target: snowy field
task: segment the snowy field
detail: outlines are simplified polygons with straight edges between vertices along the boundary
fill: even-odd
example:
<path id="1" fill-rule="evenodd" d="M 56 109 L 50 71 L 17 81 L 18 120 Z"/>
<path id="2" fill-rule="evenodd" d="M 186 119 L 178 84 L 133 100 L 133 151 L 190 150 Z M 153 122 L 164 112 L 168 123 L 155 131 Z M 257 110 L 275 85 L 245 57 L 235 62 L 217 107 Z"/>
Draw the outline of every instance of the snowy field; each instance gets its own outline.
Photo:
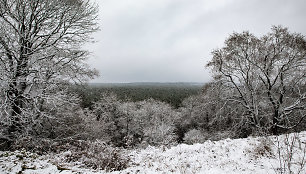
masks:
<path id="1" fill-rule="evenodd" d="M 211 174 L 220 174 L 224 173 L 228 174 L 247 173 L 268 174 L 281 173 L 281 166 L 288 168 L 287 164 L 290 164 L 290 168 L 294 173 L 298 172 L 305 162 L 306 131 L 298 134 L 290 134 L 289 136 L 281 135 L 283 136 L 265 138 L 261 137 L 254 138 L 250 137 L 245 139 L 227 139 L 219 141 L 208 141 L 202 144 L 187 145 L 183 144 L 170 148 L 162 147 L 158 148 L 154 147 L 149 147 L 143 150 L 135 150 L 128 152 L 132 160 L 129 168 L 122 171 L 115 171 L 109 173 L 120 174 L 139 174 L 158 173 L 165 174 L 169 173 L 192 174 L 196 173 Z M 35 174 L 52 174 L 59 173 L 63 174 L 74 173 L 106 173 L 108 172 L 82 168 L 82 163 L 62 163 L 59 156 L 53 155 L 39 156 L 35 154 L 21 151 L 14 152 L 0 152 L 0 174 L 12 173 Z M 306 173 L 305 166 L 300 173 L 302 174 Z M 287 170 L 285 173 L 289 173 Z"/>

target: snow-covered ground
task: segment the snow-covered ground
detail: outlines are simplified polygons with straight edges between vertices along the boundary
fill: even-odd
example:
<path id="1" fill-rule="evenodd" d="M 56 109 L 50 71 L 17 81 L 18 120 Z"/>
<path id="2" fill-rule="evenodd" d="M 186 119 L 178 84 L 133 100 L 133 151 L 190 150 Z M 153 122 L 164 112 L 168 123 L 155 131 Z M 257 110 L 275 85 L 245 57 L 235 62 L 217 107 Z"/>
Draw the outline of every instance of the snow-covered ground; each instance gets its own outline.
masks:
<path id="1" fill-rule="evenodd" d="M 301 163 L 306 161 L 305 151 L 306 141 L 306 132 L 298 133 L 298 138 L 293 139 L 295 135 L 291 133 L 289 137 L 284 135 L 276 137 L 263 138 L 263 137 L 240 139 L 227 139 L 219 141 L 207 141 L 202 144 L 197 144 L 191 145 L 181 144 L 170 148 L 162 147 L 158 148 L 154 147 L 149 147 L 143 150 L 135 150 L 128 152 L 132 160 L 129 168 L 122 171 L 115 171 L 110 173 L 117 174 L 129 174 L 168 173 L 177 173 L 188 174 L 199 173 L 208 174 L 255 173 L 259 174 L 276 173 L 281 173 L 280 165 L 287 164 L 286 159 L 291 156 L 291 168 L 294 173 L 300 169 Z M 27 152 L 18 151 L 14 152 L 0 152 L 0 174 L 11 173 L 17 173 L 21 171 L 24 174 L 48 174 L 59 173 L 63 174 L 74 173 L 107 173 L 107 172 L 81 168 L 82 164 L 73 163 L 61 163 L 60 158 L 51 155 L 45 156 L 40 156 Z M 306 173 L 306 165 L 301 173 Z M 295 145 L 291 146 L 294 139 Z M 280 152 L 278 147 L 282 147 Z"/>

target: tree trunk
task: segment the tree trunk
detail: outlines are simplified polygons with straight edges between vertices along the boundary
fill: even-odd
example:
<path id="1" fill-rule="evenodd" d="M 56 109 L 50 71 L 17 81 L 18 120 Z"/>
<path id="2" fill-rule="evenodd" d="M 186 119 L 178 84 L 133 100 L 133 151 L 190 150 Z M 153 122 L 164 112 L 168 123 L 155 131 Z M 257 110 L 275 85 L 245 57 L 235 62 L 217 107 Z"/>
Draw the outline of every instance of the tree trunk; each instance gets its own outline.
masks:
<path id="1" fill-rule="evenodd" d="M 274 135 L 277 135 L 278 133 L 278 119 L 279 113 L 278 115 L 278 110 L 275 110 L 274 113 L 272 121 L 271 133 Z"/>
<path id="2" fill-rule="evenodd" d="M 28 61 L 30 54 L 32 45 L 29 41 L 30 39 L 26 37 L 26 28 L 24 23 L 24 19 L 23 19 L 21 24 L 20 25 L 20 34 L 24 37 L 20 37 L 19 42 L 20 46 L 19 55 L 19 59 L 17 59 L 16 66 L 16 71 L 13 78 L 13 82 L 10 85 L 10 91 L 8 94 L 11 99 L 12 99 L 11 108 L 12 109 L 11 116 L 12 123 L 8 130 L 10 136 L 14 136 L 15 133 L 20 133 L 22 132 L 22 128 L 21 119 L 22 109 L 25 101 L 24 94 L 25 89 L 26 91 L 27 85 L 26 81 L 28 74 Z"/>
<path id="3" fill-rule="evenodd" d="M 20 115 L 21 117 L 22 112 L 23 102 L 23 98 L 20 94 L 20 92 L 16 88 L 16 84 L 14 81 L 12 85 L 11 84 L 11 89 L 8 93 L 8 97 L 11 98 L 12 98 L 11 109 L 11 121 L 12 121 L 10 126 L 8 129 L 9 137 L 13 140 L 16 133 L 21 133 L 22 131 L 22 126 L 20 122 L 21 120 Z"/>
<path id="4" fill-rule="evenodd" d="M 10 115 L 11 119 L 11 125 L 8 127 L 7 132 L 8 139 L 6 141 L 6 145 L 5 145 L 7 149 L 10 149 L 12 144 L 17 137 L 17 135 L 21 133 L 22 132 L 22 128 L 21 119 L 20 117 L 22 113 L 22 107 L 23 100 L 18 91 L 16 88 L 16 82 L 14 82 L 10 85 L 10 89 L 7 94 L 9 98 L 12 98 Z"/>

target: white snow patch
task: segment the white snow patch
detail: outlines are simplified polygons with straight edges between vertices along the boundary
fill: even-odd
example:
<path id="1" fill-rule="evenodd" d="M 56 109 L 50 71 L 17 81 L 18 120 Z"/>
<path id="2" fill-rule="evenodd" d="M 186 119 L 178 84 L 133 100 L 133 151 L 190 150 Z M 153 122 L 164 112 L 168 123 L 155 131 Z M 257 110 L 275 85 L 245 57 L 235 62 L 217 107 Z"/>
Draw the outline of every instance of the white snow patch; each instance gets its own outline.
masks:
<path id="1" fill-rule="evenodd" d="M 130 167 L 122 171 L 109 172 L 115 174 L 127 174 L 136 173 L 140 174 L 161 173 L 184 173 L 188 174 L 199 173 L 220 174 L 224 173 L 229 174 L 250 173 L 265 174 L 270 173 L 272 174 L 279 170 L 279 164 L 277 142 L 284 142 L 286 135 L 276 137 L 274 136 L 269 137 L 271 148 L 271 154 L 261 155 L 256 154 L 253 150 L 259 147 L 264 138 L 262 137 L 239 139 L 227 139 L 219 141 L 207 141 L 202 144 L 198 144 L 190 145 L 182 144 L 169 148 L 160 148 L 150 146 L 143 150 L 132 150 L 129 154 L 132 161 Z M 40 156 L 32 153 L 20 151 L 10 152 L 6 152 L 0 151 L 0 173 L 17 173 L 21 171 L 25 174 L 52 174 L 59 173 L 63 174 L 76 173 L 85 173 L 92 174 L 99 173 L 103 174 L 107 172 L 82 168 L 82 163 L 62 163 L 59 161 L 60 157 L 53 155 Z M 293 153 L 293 162 L 298 162 L 302 160 L 305 154 L 306 138 L 306 132 L 301 132 L 295 146 Z M 292 171 L 298 170 L 299 165 L 292 165 Z M 305 166 L 301 173 L 306 173 Z M 66 170 L 59 170 L 61 169 L 68 169 Z"/>

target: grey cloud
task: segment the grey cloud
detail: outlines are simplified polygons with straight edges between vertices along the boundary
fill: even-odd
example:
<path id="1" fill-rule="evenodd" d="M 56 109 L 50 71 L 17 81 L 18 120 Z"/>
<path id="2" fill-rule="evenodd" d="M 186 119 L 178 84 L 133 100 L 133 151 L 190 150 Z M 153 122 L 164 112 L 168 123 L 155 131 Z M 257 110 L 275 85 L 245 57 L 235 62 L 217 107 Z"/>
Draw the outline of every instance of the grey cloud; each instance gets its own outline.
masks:
<path id="1" fill-rule="evenodd" d="M 124 82 L 147 81 L 184 81 L 188 82 L 192 81 L 205 82 L 211 80 L 210 75 L 208 70 L 204 69 L 205 63 L 211 58 L 210 52 L 216 48 L 221 47 L 226 37 L 234 31 L 240 32 L 246 30 L 258 35 L 262 35 L 269 31 L 272 25 L 282 25 L 288 27 L 290 31 L 299 32 L 305 35 L 306 29 L 305 19 L 306 1 L 302 0 L 268 0 L 264 1 L 256 0 L 250 0 L 246 1 L 240 0 L 152 0 L 104 0 L 99 2 L 100 6 L 101 26 L 102 30 L 94 36 L 98 42 L 87 47 L 93 52 L 89 64 L 100 71 L 101 77 L 94 80 L 94 82 Z"/>

